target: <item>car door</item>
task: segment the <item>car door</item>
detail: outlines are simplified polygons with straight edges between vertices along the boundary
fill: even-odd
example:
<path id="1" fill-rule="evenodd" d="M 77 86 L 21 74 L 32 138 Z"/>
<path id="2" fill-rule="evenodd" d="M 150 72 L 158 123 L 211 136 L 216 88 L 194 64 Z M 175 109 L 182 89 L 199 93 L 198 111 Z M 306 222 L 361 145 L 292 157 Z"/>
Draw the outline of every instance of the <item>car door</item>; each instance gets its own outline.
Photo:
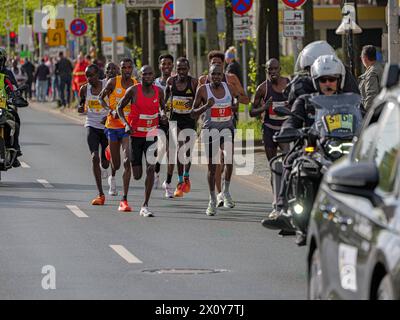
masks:
<path id="1" fill-rule="evenodd" d="M 370 255 L 374 250 L 381 234 L 389 228 L 391 218 L 397 202 L 395 184 L 398 167 L 400 148 L 400 108 L 398 104 L 393 102 L 388 102 L 377 124 L 373 124 L 366 129 L 361 136 L 357 147 L 353 155 L 353 161 L 373 161 L 378 168 L 380 181 L 375 191 L 383 200 L 382 204 L 375 206 L 367 198 L 344 194 L 338 194 L 332 206 L 335 213 L 331 223 L 336 230 L 335 249 L 337 256 L 336 266 L 338 270 L 338 283 L 341 285 L 336 288 L 341 298 L 348 299 L 362 299 L 369 298 L 369 292 L 371 267 L 369 261 Z"/>

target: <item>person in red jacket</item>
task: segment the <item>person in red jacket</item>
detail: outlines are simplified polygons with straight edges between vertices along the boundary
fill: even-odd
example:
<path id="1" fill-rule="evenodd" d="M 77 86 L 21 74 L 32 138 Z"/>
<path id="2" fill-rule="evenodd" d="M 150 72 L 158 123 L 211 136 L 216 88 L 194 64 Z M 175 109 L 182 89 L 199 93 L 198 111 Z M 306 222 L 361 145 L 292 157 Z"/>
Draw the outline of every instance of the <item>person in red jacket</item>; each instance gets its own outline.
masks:
<path id="1" fill-rule="evenodd" d="M 87 61 L 82 53 L 79 54 L 79 55 L 73 71 L 73 74 L 72 89 L 75 97 L 78 99 L 79 91 L 81 87 L 82 86 L 87 83 L 87 79 L 86 76 L 85 71 L 89 64 L 89 62 Z"/>

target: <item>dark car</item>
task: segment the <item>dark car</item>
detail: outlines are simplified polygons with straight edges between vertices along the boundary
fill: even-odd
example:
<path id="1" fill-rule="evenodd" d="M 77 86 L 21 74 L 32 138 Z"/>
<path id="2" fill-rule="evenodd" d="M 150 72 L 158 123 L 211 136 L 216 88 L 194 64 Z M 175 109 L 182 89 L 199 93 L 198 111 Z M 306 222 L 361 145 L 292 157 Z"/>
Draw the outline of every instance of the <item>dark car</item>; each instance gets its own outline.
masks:
<path id="1" fill-rule="evenodd" d="M 378 98 L 373 109 L 368 112 L 365 118 L 362 130 L 349 156 L 332 166 L 326 174 L 318 192 L 312 211 L 307 241 L 308 249 L 308 298 L 313 299 L 400 299 L 400 86 L 392 87 L 394 69 L 388 76 L 388 67 L 386 71 L 387 86 Z M 400 73 L 397 67 L 396 83 Z"/>

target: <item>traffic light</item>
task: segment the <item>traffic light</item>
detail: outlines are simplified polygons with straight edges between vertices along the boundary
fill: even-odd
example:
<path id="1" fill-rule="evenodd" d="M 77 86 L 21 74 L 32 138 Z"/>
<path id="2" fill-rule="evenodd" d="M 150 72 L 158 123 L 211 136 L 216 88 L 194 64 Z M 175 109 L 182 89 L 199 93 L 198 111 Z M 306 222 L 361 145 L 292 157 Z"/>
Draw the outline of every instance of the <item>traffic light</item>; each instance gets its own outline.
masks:
<path id="1" fill-rule="evenodd" d="M 9 35 L 10 43 L 10 47 L 11 47 L 15 48 L 16 42 L 16 33 L 14 31 L 10 31 Z"/>

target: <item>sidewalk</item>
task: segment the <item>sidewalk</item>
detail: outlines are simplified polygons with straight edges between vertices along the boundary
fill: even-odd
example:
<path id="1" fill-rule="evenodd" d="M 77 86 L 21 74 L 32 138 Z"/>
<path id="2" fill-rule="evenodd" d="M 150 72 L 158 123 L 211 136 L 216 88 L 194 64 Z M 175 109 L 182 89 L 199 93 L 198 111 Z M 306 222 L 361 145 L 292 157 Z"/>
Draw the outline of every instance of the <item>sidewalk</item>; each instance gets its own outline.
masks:
<path id="1" fill-rule="evenodd" d="M 253 148 L 245 147 L 235 147 L 235 152 L 239 153 L 244 151 L 249 152 L 254 154 L 254 169 L 252 174 L 244 175 L 235 175 L 233 179 L 239 180 L 259 190 L 271 192 L 270 179 L 270 174 L 269 165 L 267 161 L 263 146 L 254 146 Z M 78 114 L 75 108 L 59 108 L 55 102 L 39 103 L 35 101 L 31 101 L 29 105 L 31 108 L 43 112 L 49 112 L 57 116 L 66 118 L 82 125 L 85 123 L 86 116 Z M 198 165 L 200 166 L 206 168 L 204 165 Z"/>

